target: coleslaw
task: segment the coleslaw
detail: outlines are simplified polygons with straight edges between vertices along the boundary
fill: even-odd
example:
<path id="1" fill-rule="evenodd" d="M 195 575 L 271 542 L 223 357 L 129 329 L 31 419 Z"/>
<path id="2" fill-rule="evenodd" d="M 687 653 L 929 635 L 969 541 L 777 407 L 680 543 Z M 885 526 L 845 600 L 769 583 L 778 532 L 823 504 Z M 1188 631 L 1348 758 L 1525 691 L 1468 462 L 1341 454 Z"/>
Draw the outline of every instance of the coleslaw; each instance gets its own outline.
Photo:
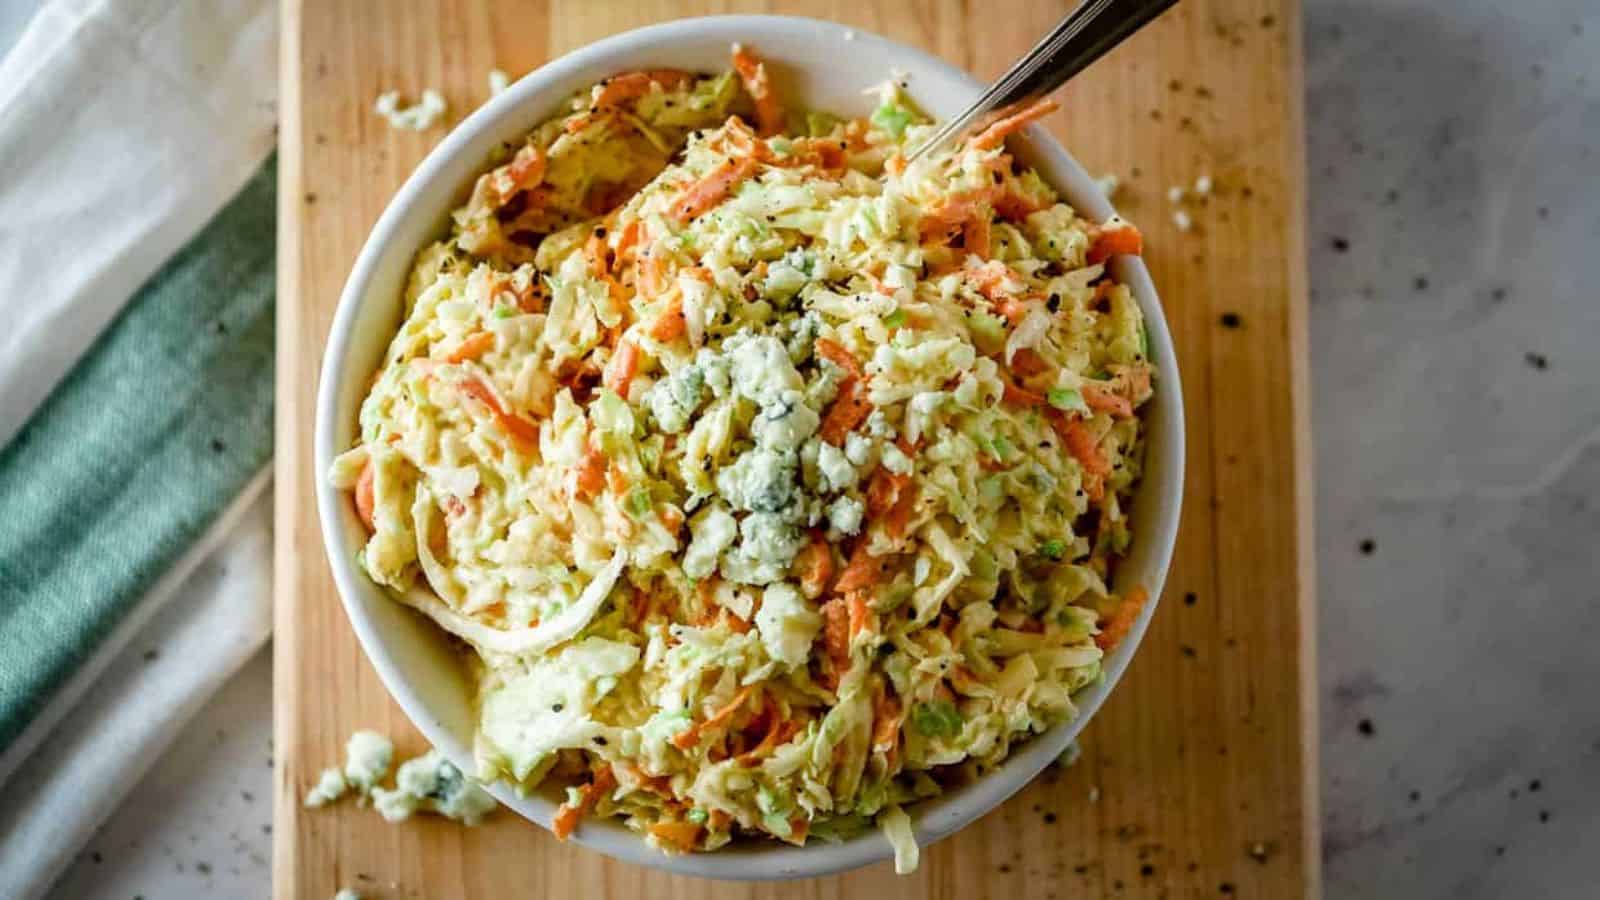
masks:
<path id="1" fill-rule="evenodd" d="M 1132 538 L 1125 509 L 1141 470 L 1141 407 L 1154 391 L 1142 315 L 1129 290 L 1106 273 L 1108 257 L 1142 249 L 1133 225 L 1087 222 L 1007 150 L 1006 137 L 1054 107 L 1046 102 L 997 121 L 956 148 L 907 165 L 904 154 L 932 125 L 891 81 L 866 119 L 786 109 L 753 52 L 736 46 L 732 70 L 714 76 L 667 70 L 625 73 L 597 84 L 499 158 L 455 215 L 451 235 L 419 253 L 405 296 L 404 318 L 360 411 L 360 439 L 332 467 L 371 534 L 359 557 L 365 573 L 468 645 L 478 684 L 477 777 L 566 792 L 553 828 L 564 839 L 588 816 L 617 817 L 665 852 L 711 851 L 740 836 L 837 841 L 878 824 L 896 845 L 897 869 L 917 864 L 909 804 L 981 775 L 1021 740 L 1075 716 L 1073 694 L 1101 677 L 1102 657 L 1135 622 L 1144 592 L 1113 595 L 1106 578 Z"/>

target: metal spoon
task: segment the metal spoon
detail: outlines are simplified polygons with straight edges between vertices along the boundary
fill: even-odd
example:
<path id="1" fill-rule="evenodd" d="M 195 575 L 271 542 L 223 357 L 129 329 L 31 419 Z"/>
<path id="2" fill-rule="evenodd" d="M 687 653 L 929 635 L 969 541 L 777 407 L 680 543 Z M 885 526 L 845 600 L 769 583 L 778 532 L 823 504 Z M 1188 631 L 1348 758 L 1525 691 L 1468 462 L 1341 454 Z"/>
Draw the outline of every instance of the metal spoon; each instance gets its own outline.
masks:
<path id="1" fill-rule="evenodd" d="M 948 121 L 908 157 L 908 161 L 915 160 L 968 131 L 975 122 L 996 111 L 1019 108 L 1050 93 L 1176 2 L 1172 0 L 1084 0 L 1032 49 L 990 86 L 976 102 L 961 114 Z"/>

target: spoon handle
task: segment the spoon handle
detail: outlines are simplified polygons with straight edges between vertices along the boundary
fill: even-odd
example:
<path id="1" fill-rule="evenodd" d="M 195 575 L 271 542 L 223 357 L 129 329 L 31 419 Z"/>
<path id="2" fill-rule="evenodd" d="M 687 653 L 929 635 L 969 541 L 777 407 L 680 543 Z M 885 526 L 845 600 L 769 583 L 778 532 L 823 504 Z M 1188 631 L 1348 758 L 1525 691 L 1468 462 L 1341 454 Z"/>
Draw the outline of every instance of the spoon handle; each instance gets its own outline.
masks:
<path id="1" fill-rule="evenodd" d="M 1016 108 L 1049 94 L 1173 4 L 1177 0 L 1084 0 L 1009 70 L 994 82 L 976 102 L 960 115 L 948 121 L 907 158 L 914 160 L 967 131 L 976 121 L 994 111 Z"/>

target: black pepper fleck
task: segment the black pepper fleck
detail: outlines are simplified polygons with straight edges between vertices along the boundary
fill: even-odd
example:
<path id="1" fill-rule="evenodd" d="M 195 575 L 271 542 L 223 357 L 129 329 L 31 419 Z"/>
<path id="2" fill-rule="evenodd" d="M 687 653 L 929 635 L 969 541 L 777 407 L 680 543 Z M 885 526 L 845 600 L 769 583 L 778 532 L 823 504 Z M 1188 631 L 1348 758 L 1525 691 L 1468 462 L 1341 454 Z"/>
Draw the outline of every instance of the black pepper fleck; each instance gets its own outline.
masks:
<path id="1" fill-rule="evenodd" d="M 1358 724 L 1358 730 L 1361 735 L 1365 737 L 1371 737 L 1375 735 L 1375 727 L 1373 722 L 1369 719 L 1363 718 Z"/>
<path id="2" fill-rule="evenodd" d="M 212 439 L 210 443 L 210 448 L 214 454 L 215 453 L 219 454 L 225 451 L 226 447 L 223 441 L 219 439 Z"/>
<path id="3" fill-rule="evenodd" d="M 1359 552 L 1363 555 L 1370 556 L 1375 552 L 1376 546 L 1375 542 L 1372 538 L 1362 539 L 1358 545 Z"/>
<path id="4" fill-rule="evenodd" d="M 1043 817 L 1043 821 L 1047 824 L 1055 824 L 1058 818 L 1056 813 L 1052 812 L 1046 812 Z"/>
<path id="5" fill-rule="evenodd" d="M 1226 895 L 1232 895 L 1235 891 L 1235 886 L 1230 882 L 1222 882 L 1219 886 L 1219 892 Z"/>
<path id="6" fill-rule="evenodd" d="M 593 738 L 593 743 L 599 746 L 605 746 L 609 743 L 606 738 L 602 736 L 597 736 Z"/>
<path id="7" fill-rule="evenodd" d="M 1186 606 L 1194 606 L 1197 602 L 1197 595 L 1193 592 L 1187 592 L 1184 596 L 1183 601 Z"/>
<path id="8" fill-rule="evenodd" d="M 1140 871 L 1141 876 L 1148 878 L 1154 875 L 1155 870 L 1153 865 L 1147 863 L 1141 866 Z"/>
<path id="9" fill-rule="evenodd" d="M 1534 779 L 1529 782 L 1528 787 L 1529 792 L 1536 793 L 1542 789 L 1542 783 L 1540 779 Z"/>
<path id="10" fill-rule="evenodd" d="M 1539 820 L 1542 824 L 1548 822 L 1550 818 L 1550 813 L 1546 810 L 1541 810 L 1538 815 Z"/>
<path id="11" fill-rule="evenodd" d="M 1220 323 L 1224 328 L 1235 329 L 1241 327 L 1242 323 L 1241 317 L 1237 313 L 1231 312 L 1225 312 L 1220 317 Z"/>
<path id="12" fill-rule="evenodd" d="M 1548 358 L 1541 354 L 1532 352 L 1527 352 L 1524 357 L 1527 364 L 1533 368 L 1542 371 L 1548 369 L 1549 365 Z"/>
<path id="13" fill-rule="evenodd" d="M 1419 291 L 1424 291 L 1428 289 L 1429 285 L 1429 281 L 1426 276 L 1419 275 L 1414 278 L 1413 283 L 1414 290 Z"/>
<path id="14" fill-rule="evenodd" d="M 1340 253 L 1348 252 L 1350 246 L 1349 242 L 1346 238 L 1340 237 L 1334 237 L 1330 243 L 1333 250 Z"/>

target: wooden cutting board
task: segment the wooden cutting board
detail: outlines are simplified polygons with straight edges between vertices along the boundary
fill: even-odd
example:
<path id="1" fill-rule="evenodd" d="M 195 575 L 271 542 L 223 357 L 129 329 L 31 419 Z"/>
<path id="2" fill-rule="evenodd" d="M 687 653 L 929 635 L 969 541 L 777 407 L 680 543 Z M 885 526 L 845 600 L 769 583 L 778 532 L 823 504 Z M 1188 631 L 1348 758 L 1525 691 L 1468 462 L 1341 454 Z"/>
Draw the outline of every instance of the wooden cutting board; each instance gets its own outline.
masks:
<path id="1" fill-rule="evenodd" d="M 371 897 L 739 898 L 744 897 L 884 898 L 1246 897 L 1275 899 L 1318 895 L 1315 702 L 1306 326 L 1300 17 L 1294 0 L 1187 0 L 1070 84 L 1048 125 L 1092 172 L 1115 173 L 1124 183 L 1116 202 L 1146 233 L 1146 256 L 1168 311 L 1187 391 L 1188 471 L 1182 531 L 1163 603 L 1129 673 L 1085 733 L 1077 765 L 1045 775 L 1003 807 L 925 853 L 919 873 L 898 879 L 887 864 L 841 877 L 784 885 L 719 884 L 658 874 L 567 845 L 507 812 L 475 830 L 428 818 L 396 827 L 353 805 L 306 812 L 298 801 L 356 727 L 386 730 L 408 756 L 424 746 L 365 661 L 337 600 L 315 522 L 311 436 L 320 357 L 338 294 L 364 237 L 397 187 L 444 132 L 393 132 L 370 109 L 381 90 L 438 88 L 451 103 L 451 122 L 484 101 L 493 66 L 517 76 L 594 39 L 660 20 L 711 13 L 784 12 L 833 19 L 926 48 L 985 78 L 994 76 L 1070 8 L 1072 0 L 750 2 L 699 0 L 283 0 L 280 134 L 275 704 L 277 743 L 275 894 L 324 900 L 345 886 Z M 1193 228 L 1176 228 L 1167 191 L 1206 173 L 1216 185 L 1209 198 L 1185 200 Z"/>

